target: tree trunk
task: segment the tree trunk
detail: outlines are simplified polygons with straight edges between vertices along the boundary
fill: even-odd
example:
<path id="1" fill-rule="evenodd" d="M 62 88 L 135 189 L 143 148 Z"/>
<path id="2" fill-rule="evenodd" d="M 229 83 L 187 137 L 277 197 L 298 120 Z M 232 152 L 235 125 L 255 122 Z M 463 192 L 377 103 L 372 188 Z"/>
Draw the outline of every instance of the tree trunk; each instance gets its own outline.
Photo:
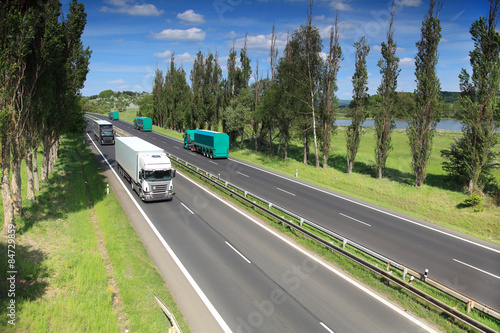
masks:
<path id="1" fill-rule="evenodd" d="M 26 162 L 27 182 L 27 192 L 26 199 L 29 200 L 34 200 L 35 198 L 34 184 L 33 163 L 33 156 L 36 152 L 36 150 L 35 149 L 35 153 L 32 151 L 26 154 Z"/>
<path id="2" fill-rule="evenodd" d="M 11 189 L 9 180 L 10 170 L 10 139 L 5 135 L 2 139 L 2 162 L 1 187 L 2 203 L 3 201 L 4 221 L 3 232 L 6 236 L 10 224 L 15 224 L 13 217 L 14 213 L 11 195 Z"/>
<path id="3" fill-rule="evenodd" d="M 288 158 L 288 143 L 289 139 L 288 136 L 288 132 L 285 133 L 284 151 L 284 160 L 287 160 Z"/>
<path id="4" fill-rule="evenodd" d="M 316 168 L 319 168 L 319 160 L 318 145 L 317 140 L 316 125 L 315 112 L 315 108 L 313 105 L 312 110 L 312 115 L 313 121 L 312 119 L 313 125 L 313 137 L 315 153 L 315 158 Z M 314 103 L 314 95 L 311 94 L 311 102 Z"/>
<path id="5" fill-rule="evenodd" d="M 37 156 L 38 148 L 35 148 L 33 154 L 32 159 L 33 157 L 33 174 L 34 186 L 34 190 L 35 192 L 40 190 L 39 185 L 39 181 L 38 164 L 37 160 L 38 160 Z"/>
<path id="6" fill-rule="evenodd" d="M 308 147 L 307 132 L 307 128 L 304 132 L 304 149 L 303 160 L 303 164 L 307 165 L 308 159 L 308 152 L 307 145 Z"/>
<path id="7" fill-rule="evenodd" d="M 283 134 L 284 133 L 280 132 L 280 138 L 277 150 L 277 154 L 279 157 L 282 142 Z"/>
<path id="8" fill-rule="evenodd" d="M 11 190 L 13 203 L 14 215 L 22 215 L 22 205 L 21 182 L 21 144 L 19 138 L 13 138 L 13 148 L 12 169 Z"/>

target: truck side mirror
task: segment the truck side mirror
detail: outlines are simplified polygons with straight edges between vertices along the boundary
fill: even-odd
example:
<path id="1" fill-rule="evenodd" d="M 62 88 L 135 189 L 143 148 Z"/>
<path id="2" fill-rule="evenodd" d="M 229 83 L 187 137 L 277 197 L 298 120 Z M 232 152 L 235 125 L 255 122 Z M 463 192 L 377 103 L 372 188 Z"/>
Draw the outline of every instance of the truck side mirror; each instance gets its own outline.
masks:
<path id="1" fill-rule="evenodd" d="M 172 178 L 174 178 L 176 174 L 176 169 L 172 169 Z"/>

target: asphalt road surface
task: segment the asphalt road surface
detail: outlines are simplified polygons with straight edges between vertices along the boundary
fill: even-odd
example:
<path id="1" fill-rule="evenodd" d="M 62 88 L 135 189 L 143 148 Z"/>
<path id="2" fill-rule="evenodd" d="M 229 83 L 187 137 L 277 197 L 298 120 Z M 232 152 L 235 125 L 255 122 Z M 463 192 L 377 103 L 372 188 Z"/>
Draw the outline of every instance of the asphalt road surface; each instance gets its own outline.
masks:
<path id="1" fill-rule="evenodd" d="M 253 166 L 231 158 L 212 160 L 182 148 L 182 142 L 154 132 L 142 132 L 134 129 L 130 123 L 118 121 L 115 125 L 164 149 L 170 153 L 213 174 L 220 174 L 222 178 L 278 205 L 362 245 L 396 262 L 422 273 L 427 269 L 430 277 L 474 299 L 500 311 L 500 246 L 490 243 L 392 211 L 312 185 Z"/>
<path id="2" fill-rule="evenodd" d="M 146 215 L 160 236 L 179 260 L 190 278 L 199 290 L 199 295 L 217 320 L 223 332 L 418 332 L 433 331 L 430 327 L 394 306 L 288 240 L 204 189 L 179 172 L 174 181 L 175 196 L 172 201 L 149 203 L 142 203 L 134 192 L 131 196 Z M 114 169 L 114 146 L 101 146 L 97 143 L 97 147 Z M 119 177 L 124 186 L 114 191 L 130 191 L 130 186 L 124 178 Z"/>

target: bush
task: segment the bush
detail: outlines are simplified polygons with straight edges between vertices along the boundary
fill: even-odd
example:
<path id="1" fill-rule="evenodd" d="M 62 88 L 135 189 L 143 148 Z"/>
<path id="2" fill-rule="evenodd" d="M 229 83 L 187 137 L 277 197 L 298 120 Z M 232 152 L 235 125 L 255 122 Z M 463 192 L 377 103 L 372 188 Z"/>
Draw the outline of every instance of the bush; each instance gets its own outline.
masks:
<path id="1" fill-rule="evenodd" d="M 477 207 L 481 206 L 483 199 L 484 198 L 480 197 L 477 193 L 473 193 L 467 197 L 461 204 L 462 206 L 467 207 Z"/>

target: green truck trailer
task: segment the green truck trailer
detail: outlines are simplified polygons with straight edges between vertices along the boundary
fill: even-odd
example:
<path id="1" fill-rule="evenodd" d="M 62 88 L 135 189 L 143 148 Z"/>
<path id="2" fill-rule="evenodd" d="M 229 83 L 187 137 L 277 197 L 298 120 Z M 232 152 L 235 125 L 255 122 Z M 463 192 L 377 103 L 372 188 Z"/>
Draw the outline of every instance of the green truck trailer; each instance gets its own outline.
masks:
<path id="1" fill-rule="evenodd" d="M 119 112 L 117 111 L 110 111 L 108 114 L 110 120 L 119 120 Z"/>
<path id="2" fill-rule="evenodd" d="M 147 117 L 136 117 L 134 120 L 134 128 L 143 131 L 152 131 L 152 119 Z"/>
<path id="3" fill-rule="evenodd" d="M 184 135 L 184 148 L 199 152 L 205 156 L 211 158 L 228 158 L 229 154 L 229 136 L 225 133 L 218 132 L 205 130 L 187 130 Z"/>

